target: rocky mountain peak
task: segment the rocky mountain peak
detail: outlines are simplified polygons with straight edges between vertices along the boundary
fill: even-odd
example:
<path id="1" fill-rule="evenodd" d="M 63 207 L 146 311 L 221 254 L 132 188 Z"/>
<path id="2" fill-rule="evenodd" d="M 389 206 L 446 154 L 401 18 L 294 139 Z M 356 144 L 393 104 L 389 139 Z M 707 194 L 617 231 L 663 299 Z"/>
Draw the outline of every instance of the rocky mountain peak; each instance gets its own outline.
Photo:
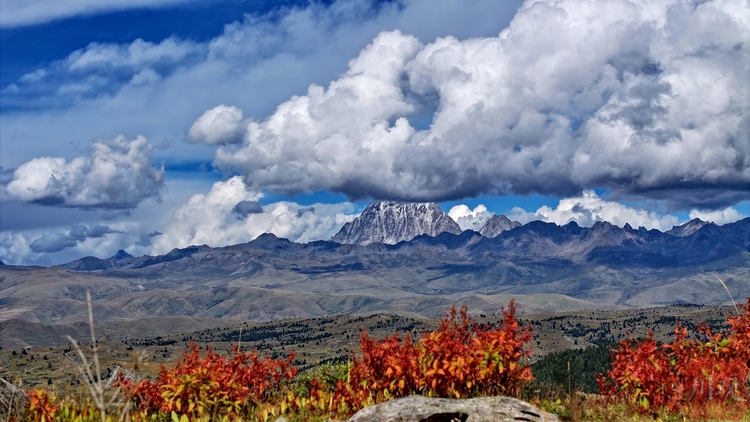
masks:
<path id="1" fill-rule="evenodd" d="M 595 232 L 606 232 L 615 230 L 619 229 L 618 227 L 606 221 L 597 221 L 592 225 L 591 230 Z"/>
<path id="2" fill-rule="evenodd" d="M 121 260 L 127 258 L 132 258 L 132 255 L 121 249 L 120 249 L 109 259 L 114 260 Z"/>
<path id="3" fill-rule="evenodd" d="M 511 221 L 507 216 L 500 214 L 502 215 L 493 215 L 483 226 L 480 231 L 481 235 L 488 238 L 493 238 L 505 231 L 518 227 L 522 224 L 517 221 Z"/>
<path id="4" fill-rule="evenodd" d="M 458 234 L 462 232 L 458 224 L 435 203 L 411 203 L 388 201 L 374 201 L 364 209 L 361 215 L 350 222 L 345 224 L 339 232 L 331 238 L 331 241 L 343 244 L 356 244 L 365 245 L 377 242 L 391 244 L 410 240 L 419 235 L 425 234 L 433 237 L 444 232 Z"/>
<path id="5" fill-rule="evenodd" d="M 695 218 L 684 224 L 678 226 L 674 226 L 668 231 L 665 233 L 675 236 L 680 237 L 684 237 L 689 236 L 699 230 L 707 224 L 710 224 L 707 222 L 702 220 Z"/>

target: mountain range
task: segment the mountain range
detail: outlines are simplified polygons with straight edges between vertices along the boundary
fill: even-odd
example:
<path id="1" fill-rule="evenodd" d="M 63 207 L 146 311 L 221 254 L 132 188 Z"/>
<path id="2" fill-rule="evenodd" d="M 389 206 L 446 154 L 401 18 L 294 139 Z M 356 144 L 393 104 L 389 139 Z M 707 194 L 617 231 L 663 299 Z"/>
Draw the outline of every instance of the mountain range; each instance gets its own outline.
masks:
<path id="1" fill-rule="evenodd" d="M 438 317 L 452 304 L 467 304 L 473 312 L 492 313 L 515 297 L 523 313 L 633 306 L 639 307 L 681 303 L 717 304 L 730 300 L 718 279 L 722 279 L 736 299 L 750 296 L 750 218 L 721 226 L 696 219 L 665 232 L 599 222 L 587 228 L 573 222 L 563 225 L 535 221 L 522 225 L 499 215 L 488 221 L 480 232 L 461 229 L 435 205 L 376 202 L 329 240 L 300 244 L 267 233 L 250 242 L 223 247 L 195 246 L 173 250 L 165 255 L 133 257 L 122 250 L 110 258 L 87 257 L 53 268 L 0 265 L 0 321 L 16 318 L 45 323 L 71 323 L 85 319 L 85 290 L 93 291 L 96 318 L 107 321 L 173 315 L 196 317 L 225 317 L 260 320 L 362 312 L 405 311 Z"/>

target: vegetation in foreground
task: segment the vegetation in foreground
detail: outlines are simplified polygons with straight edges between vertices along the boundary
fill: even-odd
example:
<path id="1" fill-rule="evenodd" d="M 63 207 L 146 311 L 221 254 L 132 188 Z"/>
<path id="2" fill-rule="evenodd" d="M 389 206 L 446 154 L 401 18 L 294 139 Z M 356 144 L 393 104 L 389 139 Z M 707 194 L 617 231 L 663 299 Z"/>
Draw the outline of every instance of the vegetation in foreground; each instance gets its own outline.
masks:
<path id="1" fill-rule="evenodd" d="M 568 420 L 748 420 L 748 362 L 750 358 L 750 297 L 742 313 L 727 319 L 728 329 L 719 333 L 703 326 L 700 337 L 688 338 L 685 327 L 676 327 L 674 342 L 661 344 L 650 337 L 638 341 L 630 339 L 622 340 L 612 351 L 611 367 L 598 377 L 599 395 L 578 394 L 574 390 L 584 385 L 573 386 L 568 365 L 567 387 L 559 382 L 560 372 L 545 377 L 559 380 L 555 383 L 533 382 L 528 343 L 532 337 L 531 329 L 520 325 L 515 317 L 515 306 L 512 301 L 498 326 L 480 326 L 469 317 L 465 308 L 451 310 L 436 330 L 424 333 L 417 341 L 409 334 L 376 340 L 363 331 L 360 340 L 361 354 L 352 356 L 345 365 L 328 365 L 300 374 L 294 363 L 294 355 L 273 359 L 242 351 L 237 347 L 225 357 L 210 350 L 202 354 L 195 345 L 173 369 L 163 368 L 156 378 L 136 381 L 121 377 L 109 385 L 91 373 L 91 364 L 83 374 L 91 393 L 88 398 L 58 397 L 44 390 L 31 391 L 29 420 L 59 421 L 133 420 L 138 421 L 239 420 L 274 420 L 281 414 L 292 420 L 344 419 L 362 407 L 411 394 L 461 398 L 500 394 L 521 397 Z"/>

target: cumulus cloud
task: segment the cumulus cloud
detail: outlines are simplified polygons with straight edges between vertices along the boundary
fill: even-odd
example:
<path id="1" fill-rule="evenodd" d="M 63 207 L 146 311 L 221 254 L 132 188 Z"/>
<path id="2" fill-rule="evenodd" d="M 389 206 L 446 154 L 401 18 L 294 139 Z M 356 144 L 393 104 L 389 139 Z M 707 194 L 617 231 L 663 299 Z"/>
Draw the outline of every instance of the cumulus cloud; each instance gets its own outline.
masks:
<path id="1" fill-rule="evenodd" d="M 630 207 L 614 201 L 608 201 L 599 197 L 594 191 L 584 191 L 581 196 L 561 199 L 556 208 L 544 206 L 533 212 L 529 212 L 517 207 L 513 208 L 508 215 L 511 220 L 515 220 L 525 224 L 530 221 L 539 220 L 563 225 L 573 221 L 582 226 L 589 227 L 599 221 L 606 221 L 621 227 L 628 223 L 635 228 L 642 226 L 648 229 L 668 230 L 674 226 L 681 224 L 679 218 L 673 215 L 664 215 L 651 211 Z"/>
<path id="2" fill-rule="evenodd" d="M 689 213 L 690 219 L 698 218 L 704 221 L 712 222 L 719 225 L 730 223 L 740 220 L 747 217 L 734 208 L 730 207 L 722 210 L 709 211 L 693 210 Z"/>
<path id="3" fill-rule="evenodd" d="M 64 156 L 70 145 L 58 139 L 92 139 L 113 133 L 139 133 L 152 140 L 182 140 L 197 117 L 218 104 L 235 105 L 248 116 L 268 116 L 282 102 L 295 94 L 304 93 L 310 82 L 323 83 L 339 76 L 346 70 L 347 62 L 382 30 L 397 27 L 428 41 L 440 35 L 452 34 L 461 38 L 494 35 L 507 25 L 522 0 L 474 0 L 471 9 L 453 0 L 410 0 L 406 2 L 384 2 L 377 0 L 337 0 L 332 2 L 303 2 L 295 7 L 276 2 L 267 15 L 246 14 L 242 20 L 225 25 L 223 33 L 205 42 L 190 42 L 176 36 L 160 42 L 94 43 L 62 60 L 49 63 L 23 80 L 8 81 L 0 89 L 0 138 L 5 146 L 2 165 L 12 167 L 36 157 L 40 149 L 52 156 Z M 165 151 L 171 158 L 208 160 L 214 152 L 198 146 L 182 145 Z M 109 60 L 94 60 L 92 56 L 109 56 Z M 84 57 L 91 63 L 88 67 L 79 62 Z M 153 52 L 134 55 L 131 51 Z"/>
<path id="4" fill-rule="evenodd" d="M 325 87 L 311 84 L 306 95 L 291 97 L 266 119 L 248 124 L 242 145 L 225 145 L 217 151 L 215 163 L 224 169 L 241 171 L 249 187 L 285 193 L 330 189 L 356 199 L 365 197 L 408 200 L 448 200 L 483 194 L 539 194 L 569 196 L 591 188 L 608 188 L 616 198 L 659 199 L 672 209 L 716 209 L 750 197 L 750 79 L 750 5 L 716 0 L 697 3 L 669 0 L 654 3 L 631 0 L 608 0 L 582 4 L 576 0 L 528 0 L 518 11 L 511 24 L 496 37 L 461 40 L 446 36 L 424 46 L 416 38 L 398 31 L 381 33 L 350 62 L 348 71 Z M 425 115 L 432 116 L 429 127 L 419 127 Z"/>
<path id="5" fill-rule="evenodd" d="M 243 121 L 243 114 L 239 107 L 220 105 L 212 109 L 208 110 L 193 123 L 187 134 L 187 141 L 193 143 L 204 143 L 210 145 L 228 144 L 241 142 L 247 123 Z"/>
<path id="6" fill-rule="evenodd" d="M 216 182 L 208 193 L 195 195 L 171 216 L 162 235 L 154 237 L 152 254 L 164 253 L 174 248 L 205 244 L 212 246 L 219 246 L 248 242 L 263 233 L 271 233 L 294 241 L 303 242 L 328 238 L 339 230 L 342 225 L 356 217 L 353 205 L 349 203 L 335 204 L 316 204 L 312 207 L 305 207 L 289 202 L 277 202 L 262 207 L 258 213 L 257 201 L 263 196 L 259 192 L 250 190 L 238 175 L 226 181 Z"/>
<path id="7" fill-rule="evenodd" d="M 93 209 L 131 209 L 147 198 L 159 198 L 164 185 L 164 170 L 151 165 L 152 147 L 145 138 L 140 137 L 130 140 L 123 136 L 119 136 L 110 141 L 101 140 L 93 142 L 89 149 L 88 155 L 76 158 L 69 162 L 64 158 L 43 157 L 34 159 L 19 166 L 14 172 L 13 180 L 7 184 L 6 191 L 10 197 L 25 202 L 54 206 Z"/>
<path id="8" fill-rule="evenodd" d="M 79 0 L 75 1 L 61 0 L 4 0 L 0 5 L 0 28 L 15 27 L 44 23 L 59 19 L 82 15 L 91 15 L 97 13 L 138 8 L 158 7 L 188 2 L 192 0 Z"/>
<path id="9" fill-rule="evenodd" d="M 486 222 L 492 217 L 493 213 L 489 212 L 483 204 L 477 205 L 472 211 L 467 205 L 461 204 L 451 208 L 448 214 L 453 220 L 457 222 L 462 230 L 469 230 L 480 231 Z"/>
<path id="10" fill-rule="evenodd" d="M 37 253 L 51 253 L 58 252 L 64 249 L 74 247 L 90 238 L 100 238 L 108 234 L 117 232 L 106 226 L 98 225 L 94 225 L 90 227 L 85 225 L 76 225 L 63 232 L 56 232 L 45 234 L 38 238 L 32 241 L 29 245 L 30 250 Z"/>

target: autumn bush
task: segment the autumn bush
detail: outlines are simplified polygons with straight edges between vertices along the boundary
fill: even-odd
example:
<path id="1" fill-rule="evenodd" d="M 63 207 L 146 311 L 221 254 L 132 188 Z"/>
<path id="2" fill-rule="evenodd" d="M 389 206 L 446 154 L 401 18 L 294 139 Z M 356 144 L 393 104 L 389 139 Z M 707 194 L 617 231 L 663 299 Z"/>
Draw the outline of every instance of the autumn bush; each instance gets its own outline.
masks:
<path id="1" fill-rule="evenodd" d="M 658 344 L 652 334 L 640 341 L 624 339 L 612 353 L 612 367 L 606 375 L 599 374 L 598 381 L 601 394 L 622 400 L 635 406 L 636 410 L 644 413 L 665 407 L 670 413 L 681 413 L 696 417 L 708 417 L 712 413 L 743 415 L 748 409 L 748 382 L 750 354 L 750 297 L 742 307 L 743 313 L 727 319 L 728 329 L 724 332 L 714 332 L 707 326 L 700 327 L 700 338 L 689 338 L 687 328 L 678 325 L 675 331 L 675 338 L 672 343 Z"/>
<path id="2" fill-rule="evenodd" d="M 333 395 L 334 410 L 347 410 L 351 412 L 367 405 L 394 398 L 417 394 L 439 397 L 462 398 L 501 394 L 517 396 L 523 384 L 533 379 L 528 360 L 531 350 L 525 346 L 532 337 L 531 328 L 521 327 L 515 317 L 516 310 L 515 303 L 511 301 L 508 309 L 502 309 L 503 319 L 497 328 L 490 327 L 482 328 L 469 317 L 466 306 L 458 310 L 454 307 L 441 321 L 438 330 L 423 334 L 417 343 L 407 333 L 402 340 L 398 334 L 381 340 L 373 340 L 365 331 L 361 335 L 360 345 L 362 357 L 353 357 L 349 367 L 348 381 L 339 383 Z"/>
<path id="3" fill-rule="evenodd" d="M 324 368 L 325 377 L 301 377 L 295 380 L 298 370 L 293 364 L 294 353 L 283 359 L 262 358 L 256 353 L 244 353 L 235 348 L 227 357 L 208 349 L 203 357 L 194 343 L 173 369 L 161 368 L 158 378 L 133 382 L 123 377 L 118 385 L 133 408 L 132 420 L 197 420 L 239 417 L 266 421 L 278 415 L 291 414 L 301 418 L 326 416 L 345 417 L 368 405 L 394 398 L 417 394 L 439 397 L 461 398 L 499 394 L 517 395 L 524 384 L 533 379 L 528 362 L 531 350 L 525 346 L 532 337 L 530 328 L 520 326 L 515 317 L 515 303 L 511 302 L 497 327 L 478 325 L 469 315 L 466 307 L 452 309 L 441 321 L 438 330 L 424 333 L 416 342 L 409 333 L 402 337 L 398 334 L 376 341 L 364 330 L 360 338 L 361 354 L 352 356 L 345 368 Z M 31 413 L 38 420 L 65 420 L 58 411 L 59 404 L 42 391 L 33 393 Z M 97 413 L 93 411 L 85 413 L 78 411 L 78 420 L 88 420 Z"/>
<path id="4" fill-rule="evenodd" d="M 185 353 L 183 358 L 172 370 L 162 367 L 156 380 L 144 380 L 134 384 L 123 378 L 121 384 L 137 409 L 143 413 L 161 413 L 183 415 L 194 418 L 206 415 L 238 415 L 252 408 L 260 407 L 278 398 L 284 387 L 284 383 L 292 380 L 298 371 L 293 362 L 295 356 L 292 352 L 285 360 L 279 359 L 262 358 L 256 353 L 245 353 L 235 347 L 229 356 L 218 355 L 209 347 L 204 357 L 200 356 L 199 348 L 191 343 L 189 352 Z"/>
<path id="5" fill-rule="evenodd" d="M 466 307 L 453 308 L 441 320 L 438 330 L 423 333 L 417 340 L 409 333 L 374 339 L 364 330 L 360 337 L 361 352 L 351 356 L 347 364 L 322 366 L 299 377 L 293 354 L 275 359 L 241 351 L 236 347 L 227 355 L 219 355 L 209 348 L 203 353 L 193 343 L 174 368 L 162 367 L 157 378 L 135 382 L 122 378 L 117 386 L 124 400 L 115 409 L 135 421 L 275 420 L 277 416 L 286 415 L 293 420 L 321 420 L 332 417 L 342 419 L 367 406 L 394 398 L 417 394 L 436 397 L 462 398 L 493 395 L 517 396 L 533 378 L 529 360 L 532 330 L 517 321 L 515 303 L 511 302 L 497 325 L 479 325 L 469 315 Z M 627 338 L 612 350 L 612 369 L 598 376 L 600 394 L 595 405 L 609 415 L 600 420 L 612 420 L 631 415 L 617 410 L 624 402 L 635 412 L 650 415 L 680 414 L 697 418 L 746 414 L 750 397 L 748 386 L 750 351 L 750 297 L 741 314 L 727 319 L 728 329 L 720 333 L 703 326 L 698 337 L 689 337 L 686 327 L 677 326 L 673 343 L 659 344 L 652 335 L 638 341 Z M 93 403 L 61 400 L 43 390 L 30 391 L 29 420 L 86 422 L 98 420 L 99 414 Z M 560 408 L 578 409 L 579 402 L 576 394 L 554 403 Z"/>

